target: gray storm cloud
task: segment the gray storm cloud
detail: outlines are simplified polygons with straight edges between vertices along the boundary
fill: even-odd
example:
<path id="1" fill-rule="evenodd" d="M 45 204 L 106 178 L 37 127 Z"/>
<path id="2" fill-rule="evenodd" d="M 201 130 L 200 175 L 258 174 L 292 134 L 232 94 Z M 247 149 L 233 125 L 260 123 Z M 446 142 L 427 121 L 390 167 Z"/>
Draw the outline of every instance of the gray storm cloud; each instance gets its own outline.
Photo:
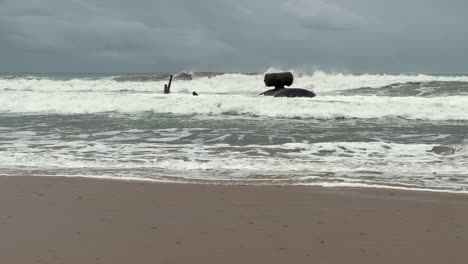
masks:
<path id="1" fill-rule="evenodd" d="M 0 71 L 7 72 L 27 71 L 112 72 L 140 72 L 189 70 L 212 71 L 261 71 L 271 66 L 290 68 L 341 70 L 357 72 L 466 72 L 467 55 L 464 47 L 468 44 L 467 19 L 462 10 L 467 10 L 468 5 L 461 1 L 387 1 L 359 0 L 355 1 L 279 0 L 198 1 L 184 0 L 135 1 L 109 0 L 98 1 L 76 0 L 0 0 Z"/>
<path id="2" fill-rule="evenodd" d="M 365 26 L 368 22 L 362 17 L 348 10 L 328 4 L 322 1 L 315 1 L 300 0 L 296 1 L 290 1 L 283 4 L 284 8 L 287 12 L 288 17 L 292 17 L 298 20 L 305 27 L 316 30 L 328 30 L 332 31 L 337 30 L 351 30 L 358 29 Z"/>

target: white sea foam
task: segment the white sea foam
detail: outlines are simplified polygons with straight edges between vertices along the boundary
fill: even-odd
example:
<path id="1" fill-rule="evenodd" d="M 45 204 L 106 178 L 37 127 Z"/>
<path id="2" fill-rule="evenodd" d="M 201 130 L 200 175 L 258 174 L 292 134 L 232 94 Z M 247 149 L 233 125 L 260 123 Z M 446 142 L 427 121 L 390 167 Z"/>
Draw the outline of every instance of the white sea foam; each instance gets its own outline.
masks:
<path id="1" fill-rule="evenodd" d="M 98 134 L 107 136 L 106 140 L 89 142 L 77 140 L 68 142 L 50 136 L 41 141 L 31 139 L 27 134 L 14 137 L 4 137 L 9 143 L 0 153 L 0 165 L 3 175 L 8 175 L 9 171 L 15 174 L 33 171 L 34 174 L 49 175 L 82 176 L 139 179 L 146 178 L 169 181 L 192 180 L 227 181 L 264 181 L 269 182 L 282 181 L 294 184 L 307 184 L 327 186 L 338 185 L 351 187 L 357 184 L 364 186 L 396 186 L 408 188 L 437 188 L 445 190 L 466 190 L 468 165 L 468 151 L 464 145 L 445 146 L 454 150 L 446 153 L 438 153 L 430 150 L 439 145 L 427 144 L 398 144 L 390 142 L 326 142 L 312 143 L 304 142 L 269 145 L 252 144 L 248 145 L 231 145 L 226 143 L 210 144 L 206 142 L 177 144 L 178 139 L 191 133 L 187 130 L 171 132 L 156 142 L 142 141 L 135 143 L 124 143 L 124 138 L 119 139 L 119 143 L 115 143 L 116 137 L 122 136 L 114 131 Z M 137 133 L 141 130 L 127 130 Z"/>
<path id="2" fill-rule="evenodd" d="M 238 95 L 225 96 L 221 95 L 207 95 L 195 97 L 190 95 L 176 94 L 169 96 L 149 94 L 134 94 L 83 92 L 57 92 L 51 93 L 25 92 L 7 92 L 0 97 L 0 112 L 21 113 L 56 113 L 67 114 L 113 112 L 129 113 L 150 111 L 156 113 L 169 113 L 179 115 L 190 115 L 194 114 L 262 117 L 279 118 L 308 118 L 323 119 L 346 118 L 397 118 L 431 120 L 468 120 L 468 97 L 459 96 L 427 98 L 413 97 L 351 96 L 322 96 L 311 99 L 307 98 L 283 98 L 257 97 Z"/>
<path id="3" fill-rule="evenodd" d="M 9 175 L 7 170 L 13 168 L 13 174 L 18 174 L 18 171 L 31 172 L 41 175 L 101 177 L 116 179 L 154 179 L 174 182 L 200 180 L 207 180 L 212 182 L 223 181 L 285 182 L 291 184 L 315 185 L 329 187 L 385 187 L 401 189 L 427 190 L 434 189 L 449 191 L 466 191 L 468 163 L 453 159 L 443 158 L 427 150 L 432 147 L 427 145 L 412 145 L 408 146 L 382 143 L 343 143 L 303 144 L 287 144 L 277 147 L 287 149 L 297 149 L 302 151 L 288 157 L 248 157 L 231 150 L 229 155 L 210 156 L 208 151 L 199 145 L 199 150 L 186 146 L 186 158 L 168 158 L 157 154 L 140 157 L 141 160 L 124 160 L 125 153 L 139 148 L 133 146 L 126 150 L 113 147 L 99 147 L 101 153 L 117 156 L 114 158 L 97 155 L 93 159 L 79 158 L 75 155 L 68 155 L 66 150 L 60 153 L 51 153 L 47 156 L 36 153 L 9 153 L 3 152 L 0 156 L 0 164 L 2 164 L 2 175 Z M 321 156 L 316 154 L 323 150 L 337 152 L 329 155 Z M 97 153 L 97 148 L 79 149 L 79 151 Z M 154 151 L 166 152 L 167 148 L 153 147 Z M 464 150 L 455 155 L 467 157 Z"/>
<path id="4" fill-rule="evenodd" d="M 187 170 L 242 170 L 284 172 L 371 172 L 411 174 L 415 172 L 430 174 L 464 174 L 468 169 L 468 162 L 464 161 L 468 154 L 468 150 L 462 146 L 453 146 L 454 152 L 448 156 L 435 153 L 430 150 L 436 145 L 420 144 L 400 144 L 380 142 L 338 142 L 308 143 L 289 143 L 277 145 L 260 145 L 232 146 L 228 144 L 205 145 L 201 144 L 166 145 L 161 143 L 115 144 L 110 139 L 109 142 L 96 142 L 91 145 L 85 142 L 71 144 L 59 143 L 41 143 L 48 151 L 49 155 L 37 155 L 45 150 L 38 148 L 32 149 L 25 143 L 13 143 L 14 151 L 2 151 L 0 157 L 0 164 L 4 166 L 13 166 L 36 167 L 50 166 L 64 168 L 150 168 Z M 277 155 L 262 154 L 274 149 Z M 220 149 L 229 149 L 229 151 L 217 151 Z M 93 158 L 89 157 L 88 153 L 93 153 Z M 24 149 L 20 153 L 15 149 Z"/>

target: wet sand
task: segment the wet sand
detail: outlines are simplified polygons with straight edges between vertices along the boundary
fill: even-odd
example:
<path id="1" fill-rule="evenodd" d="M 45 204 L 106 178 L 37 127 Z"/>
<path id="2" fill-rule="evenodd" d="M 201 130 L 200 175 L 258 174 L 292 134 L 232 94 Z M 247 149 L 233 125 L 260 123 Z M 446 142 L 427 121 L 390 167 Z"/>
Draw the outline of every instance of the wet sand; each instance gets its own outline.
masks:
<path id="1" fill-rule="evenodd" d="M 240 186 L 174 184 L 133 182 L 72 178 L 19 177 L 0 177 L 0 263 L 16 264 L 39 263 L 266 263 L 468 263 L 468 195 L 369 189 L 330 189 L 310 187 Z"/>

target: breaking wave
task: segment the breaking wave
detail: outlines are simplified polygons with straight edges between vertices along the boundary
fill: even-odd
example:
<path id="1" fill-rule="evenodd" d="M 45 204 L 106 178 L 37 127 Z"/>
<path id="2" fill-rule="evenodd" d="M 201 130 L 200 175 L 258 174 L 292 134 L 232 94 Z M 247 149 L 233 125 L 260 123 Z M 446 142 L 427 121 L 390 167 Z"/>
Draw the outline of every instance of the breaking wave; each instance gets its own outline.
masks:
<path id="1" fill-rule="evenodd" d="M 196 97 L 184 94 L 173 94 L 169 96 L 143 93 L 77 92 L 57 92 L 51 93 L 31 92 L 27 93 L 19 92 L 3 93 L 0 99 L 0 111 L 6 113 L 48 113 L 71 114 L 109 112 L 131 113 L 140 112 L 166 113 L 180 115 L 222 115 L 279 118 L 329 119 L 346 118 L 360 118 L 364 119 L 381 118 L 396 118 L 430 120 L 468 120 L 468 97 L 458 96 L 429 98 L 413 97 L 357 96 L 321 96 L 314 98 L 278 98 L 235 95 L 228 96 L 222 95 L 204 95 Z"/>

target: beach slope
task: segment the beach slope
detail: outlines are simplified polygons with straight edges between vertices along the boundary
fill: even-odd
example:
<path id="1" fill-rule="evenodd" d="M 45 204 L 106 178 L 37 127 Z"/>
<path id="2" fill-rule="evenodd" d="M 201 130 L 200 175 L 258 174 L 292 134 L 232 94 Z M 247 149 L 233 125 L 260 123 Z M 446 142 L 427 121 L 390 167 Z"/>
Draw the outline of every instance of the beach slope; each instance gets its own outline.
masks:
<path id="1" fill-rule="evenodd" d="M 374 189 L 334 189 L 300 186 L 281 187 L 269 186 L 233 186 L 134 182 L 73 178 L 17 176 L 19 177 L 0 177 L 0 263 L 18 264 L 31 263 L 216 263 L 444 263 L 466 263 L 468 256 L 468 195 Z"/>

